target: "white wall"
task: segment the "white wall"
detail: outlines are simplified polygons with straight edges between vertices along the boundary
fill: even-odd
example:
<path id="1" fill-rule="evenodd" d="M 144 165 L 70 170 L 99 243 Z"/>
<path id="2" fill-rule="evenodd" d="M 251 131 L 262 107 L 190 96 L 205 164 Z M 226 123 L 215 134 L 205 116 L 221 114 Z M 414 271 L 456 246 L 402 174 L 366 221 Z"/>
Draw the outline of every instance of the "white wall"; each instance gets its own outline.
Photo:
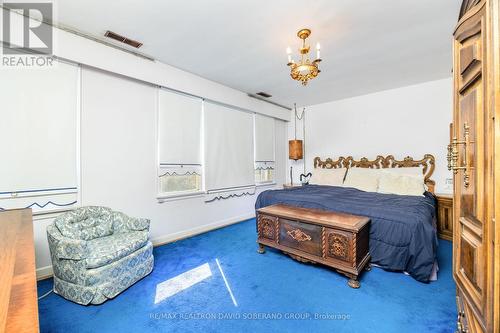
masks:
<path id="1" fill-rule="evenodd" d="M 267 187 L 259 187 L 256 195 L 205 203 L 206 197 L 202 196 L 160 203 L 157 199 L 158 190 L 156 180 L 157 175 L 156 126 L 156 113 L 146 112 L 140 106 L 126 113 L 113 107 L 83 112 L 86 108 L 82 106 L 80 144 L 81 148 L 80 169 L 81 176 L 80 187 L 81 205 L 104 205 L 131 215 L 151 219 L 151 237 L 154 243 L 162 243 L 253 217 L 255 200 L 259 192 Z M 54 53 L 58 58 L 121 76 L 125 80 L 137 80 L 147 84 L 158 85 L 198 96 L 238 108 L 271 116 L 281 120 L 276 122 L 276 182 L 281 185 L 285 178 L 287 126 L 285 121 L 290 117 L 289 111 L 247 96 L 244 92 L 233 89 L 162 63 L 145 59 L 104 45 L 58 29 L 54 29 L 55 46 Z M 51 273 L 51 265 L 46 235 L 46 228 L 58 214 L 35 215 L 34 230 L 37 272 L 40 277 Z M 102 88 L 103 97 L 106 90 Z"/>
<path id="2" fill-rule="evenodd" d="M 145 217 L 151 219 L 150 236 L 154 244 L 163 243 L 250 218 L 255 216 L 254 207 L 256 196 L 263 190 L 274 186 L 258 187 L 255 195 L 207 203 L 208 196 L 199 196 L 159 202 L 158 198 L 157 167 L 157 128 L 156 87 L 134 80 L 97 70 L 84 68 L 82 72 L 82 94 L 80 150 L 81 188 L 80 186 L 81 205 L 97 205 L 110 207 L 135 217 Z M 47 225 L 51 223 L 56 214 L 35 216 L 34 226 L 35 236 L 36 264 L 39 276 L 45 276 L 51 273 L 49 250 L 45 232 Z M 287 122 L 276 119 L 276 138 L 275 142 L 276 160 L 276 181 L 278 185 L 284 183 L 284 171 L 286 164 L 286 154 Z M 122 100 L 115 99 L 123 93 L 127 97 Z"/>
<path id="3" fill-rule="evenodd" d="M 449 142 L 449 124 L 452 120 L 452 78 L 439 80 L 375 93 L 306 107 L 306 170 L 312 171 L 314 157 L 319 156 L 323 158 L 330 157 L 349 156 L 374 158 L 378 155 L 387 155 L 391 154 L 400 159 L 406 156 L 411 156 L 418 159 L 427 153 L 433 154 L 436 160 L 436 168 L 432 178 L 436 181 L 436 192 L 451 192 L 446 183 L 446 178 L 451 178 L 452 174 L 447 170 L 446 149 Z M 296 171 L 294 178 L 298 183 L 298 176 L 302 171 L 302 162 L 292 162 Z M 297 137 L 302 138 L 302 122 L 297 122 Z M 289 138 L 293 138 L 293 120 L 289 124 Z"/>

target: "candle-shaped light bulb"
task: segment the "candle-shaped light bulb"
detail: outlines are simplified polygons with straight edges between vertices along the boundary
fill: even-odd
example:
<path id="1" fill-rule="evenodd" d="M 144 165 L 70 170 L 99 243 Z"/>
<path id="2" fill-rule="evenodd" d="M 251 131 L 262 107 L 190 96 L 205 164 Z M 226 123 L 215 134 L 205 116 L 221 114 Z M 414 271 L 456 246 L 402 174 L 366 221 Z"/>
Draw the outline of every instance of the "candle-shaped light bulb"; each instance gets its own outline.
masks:
<path id="1" fill-rule="evenodd" d="M 291 63 L 292 62 L 291 53 L 292 52 L 290 47 L 287 47 L 286 51 L 288 56 L 288 63 Z"/>
<path id="2" fill-rule="evenodd" d="M 316 48 L 317 53 L 317 57 L 315 58 L 320 59 L 320 43 L 317 43 Z"/>

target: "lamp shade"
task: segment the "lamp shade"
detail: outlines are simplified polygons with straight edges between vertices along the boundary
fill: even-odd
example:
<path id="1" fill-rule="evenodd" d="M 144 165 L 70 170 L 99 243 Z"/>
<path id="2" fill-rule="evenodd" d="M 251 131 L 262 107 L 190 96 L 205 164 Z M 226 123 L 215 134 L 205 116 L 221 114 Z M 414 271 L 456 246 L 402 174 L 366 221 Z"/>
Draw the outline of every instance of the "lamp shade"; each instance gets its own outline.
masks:
<path id="1" fill-rule="evenodd" d="M 302 159 L 303 157 L 303 141 L 301 140 L 289 140 L 289 159 L 296 160 Z"/>

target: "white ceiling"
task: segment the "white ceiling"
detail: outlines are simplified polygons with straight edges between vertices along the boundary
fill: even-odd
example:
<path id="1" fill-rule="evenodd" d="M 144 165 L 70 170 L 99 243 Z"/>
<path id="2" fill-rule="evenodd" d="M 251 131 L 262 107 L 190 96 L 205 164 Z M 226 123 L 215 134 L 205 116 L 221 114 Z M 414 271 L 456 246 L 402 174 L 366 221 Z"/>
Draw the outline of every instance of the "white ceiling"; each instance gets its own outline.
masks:
<path id="1" fill-rule="evenodd" d="M 451 76 L 451 34 L 457 19 L 461 0 L 316 0 L 312 1 L 284 0 L 149 0 L 145 1 L 59 0 L 56 9 L 56 23 L 101 38 L 107 29 L 145 43 L 140 51 L 163 62 L 251 94 L 262 90 L 273 95 L 271 100 L 287 105 L 310 105 Z M 295 33 L 304 26 L 313 30 L 310 39 L 312 47 L 319 41 L 322 47 L 321 75 L 305 87 L 290 79 L 285 50 L 290 45 L 295 54 L 300 42 Z"/>

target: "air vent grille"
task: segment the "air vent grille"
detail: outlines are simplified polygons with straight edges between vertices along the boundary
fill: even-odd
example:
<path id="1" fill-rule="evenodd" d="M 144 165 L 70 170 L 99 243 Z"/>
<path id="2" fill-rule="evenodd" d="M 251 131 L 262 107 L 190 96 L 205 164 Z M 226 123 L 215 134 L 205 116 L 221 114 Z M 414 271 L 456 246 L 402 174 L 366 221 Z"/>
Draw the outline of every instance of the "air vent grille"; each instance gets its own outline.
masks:
<path id="1" fill-rule="evenodd" d="M 108 30 L 107 32 L 106 30 L 105 37 L 107 37 L 113 39 L 122 43 L 126 44 L 135 48 L 139 48 L 143 45 L 142 43 L 128 38 L 120 35 Z"/>
<path id="2" fill-rule="evenodd" d="M 273 96 L 265 92 L 259 92 L 255 94 L 265 98 L 269 98 Z"/>

